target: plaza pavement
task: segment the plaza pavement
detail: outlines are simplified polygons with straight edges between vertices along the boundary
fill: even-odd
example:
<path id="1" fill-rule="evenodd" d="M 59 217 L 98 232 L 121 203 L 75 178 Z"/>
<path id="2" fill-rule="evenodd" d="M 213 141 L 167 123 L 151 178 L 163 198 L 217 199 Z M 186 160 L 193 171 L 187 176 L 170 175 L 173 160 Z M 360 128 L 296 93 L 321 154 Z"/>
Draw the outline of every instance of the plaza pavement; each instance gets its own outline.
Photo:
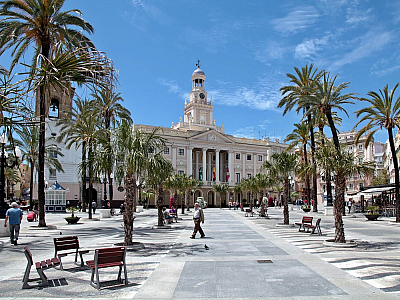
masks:
<path id="1" fill-rule="evenodd" d="M 122 216 L 115 216 L 110 219 L 99 219 L 98 212 L 91 221 L 82 212 L 80 224 L 67 225 L 64 218 L 68 214 L 46 214 L 47 224 L 57 228 L 44 230 L 32 227 L 24 218 L 18 246 L 11 245 L 6 237 L 0 238 L 0 299 L 44 299 L 48 298 L 91 299 L 286 299 L 400 299 L 400 293 L 400 227 L 389 222 L 392 218 L 383 218 L 376 222 L 367 221 L 361 214 L 354 214 L 344 217 L 346 238 L 354 240 L 359 244 L 357 248 L 337 248 L 324 246 L 322 241 L 334 237 L 333 216 L 326 216 L 321 213 L 305 213 L 296 210 L 290 211 L 290 223 L 300 221 L 303 214 L 322 218 L 321 226 L 323 237 L 300 232 L 296 227 L 277 227 L 276 223 L 282 223 L 282 209 L 269 208 L 269 220 L 246 216 L 239 210 L 233 210 L 212 208 L 204 210 L 206 221 L 203 227 L 207 238 L 188 239 L 193 229 L 193 222 L 190 214 L 182 215 L 179 222 L 166 229 L 152 229 L 157 221 L 156 210 L 149 210 L 136 214 L 134 240 L 141 243 L 145 248 L 127 252 L 128 286 L 113 286 L 118 271 L 112 268 L 102 269 L 100 273 L 100 281 L 107 281 L 99 292 L 90 285 L 90 269 L 81 270 L 73 264 L 73 255 L 63 258 L 65 270 L 49 269 L 46 274 L 52 282 L 50 287 L 22 290 L 22 278 L 27 262 L 22 250 L 27 246 L 31 249 L 34 261 L 50 258 L 54 256 L 52 237 L 72 235 L 78 235 L 81 247 L 92 249 L 111 246 L 115 243 L 123 241 Z M 93 259 L 92 251 L 85 259 Z M 37 277 L 33 267 L 30 275 Z M 204 248 L 206 243 L 210 250 Z"/>

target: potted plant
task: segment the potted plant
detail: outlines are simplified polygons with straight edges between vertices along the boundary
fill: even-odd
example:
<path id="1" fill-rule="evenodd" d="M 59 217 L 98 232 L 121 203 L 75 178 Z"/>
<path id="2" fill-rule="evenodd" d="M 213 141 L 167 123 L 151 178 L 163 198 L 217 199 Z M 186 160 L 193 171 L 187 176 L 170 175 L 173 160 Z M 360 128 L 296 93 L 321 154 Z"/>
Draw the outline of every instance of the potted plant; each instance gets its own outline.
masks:
<path id="1" fill-rule="evenodd" d="M 309 205 L 302 205 L 302 210 L 305 212 L 310 212 L 311 210 L 311 206 Z"/>
<path id="2" fill-rule="evenodd" d="M 368 207 L 367 208 L 367 214 L 365 214 L 365 217 L 369 220 L 377 220 L 380 215 L 379 211 L 379 207 L 377 206 L 370 206 Z"/>
<path id="3" fill-rule="evenodd" d="M 72 206 L 73 207 L 69 207 L 67 210 L 71 212 L 71 216 L 70 217 L 66 217 L 65 219 L 68 223 L 69 224 L 76 224 L 80 219 L 81 218 L 76 216 L 75 217 L 74 212 L 78 210 L 77 208 Z"/>

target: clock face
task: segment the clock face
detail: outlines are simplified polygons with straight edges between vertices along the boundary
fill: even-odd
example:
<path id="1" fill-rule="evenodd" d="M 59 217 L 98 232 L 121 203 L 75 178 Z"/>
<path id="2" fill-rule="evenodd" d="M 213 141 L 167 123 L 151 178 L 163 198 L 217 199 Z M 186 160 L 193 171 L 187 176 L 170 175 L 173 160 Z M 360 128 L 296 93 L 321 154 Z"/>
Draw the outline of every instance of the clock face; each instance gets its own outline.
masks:
<path id="1" fill-rule="evenodd" d="M 200 93 L 199 95 L 201 99 L 204 99 L 205 98 L 205 94 L 204 93 Z"/>

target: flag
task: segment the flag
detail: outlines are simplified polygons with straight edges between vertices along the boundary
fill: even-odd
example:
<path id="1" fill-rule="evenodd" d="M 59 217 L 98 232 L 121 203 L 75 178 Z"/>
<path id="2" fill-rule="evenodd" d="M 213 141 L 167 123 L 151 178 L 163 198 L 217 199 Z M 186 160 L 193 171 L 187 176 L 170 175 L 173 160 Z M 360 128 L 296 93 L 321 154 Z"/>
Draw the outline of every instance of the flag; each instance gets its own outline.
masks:
<path id="1" fill-rule="evenodd" d="M 216 179 L 216 170 L 214 165 L 213 172 L 213 178 L 215 182 Z"/>
<path id="2" fill-rule="evenodd" d="M 227 183 L 230 177 L 229 170 L 229 166 L 227 169 L 226 177 L 226 181 Z"/>

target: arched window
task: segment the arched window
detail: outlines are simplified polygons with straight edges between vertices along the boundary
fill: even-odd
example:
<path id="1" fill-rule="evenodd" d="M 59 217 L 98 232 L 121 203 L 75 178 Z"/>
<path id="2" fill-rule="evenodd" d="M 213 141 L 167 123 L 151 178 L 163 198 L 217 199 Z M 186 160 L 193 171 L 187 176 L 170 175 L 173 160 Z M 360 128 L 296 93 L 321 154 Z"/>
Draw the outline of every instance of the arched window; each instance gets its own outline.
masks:
<path id="1" fill-rule="evenodd" d="M 55 118 L 59 118 L 59 100 L 55 98 L 53 98 L 52 100 L 51 98 L 51 103 L 49 109 L 49 117 Z"/>

